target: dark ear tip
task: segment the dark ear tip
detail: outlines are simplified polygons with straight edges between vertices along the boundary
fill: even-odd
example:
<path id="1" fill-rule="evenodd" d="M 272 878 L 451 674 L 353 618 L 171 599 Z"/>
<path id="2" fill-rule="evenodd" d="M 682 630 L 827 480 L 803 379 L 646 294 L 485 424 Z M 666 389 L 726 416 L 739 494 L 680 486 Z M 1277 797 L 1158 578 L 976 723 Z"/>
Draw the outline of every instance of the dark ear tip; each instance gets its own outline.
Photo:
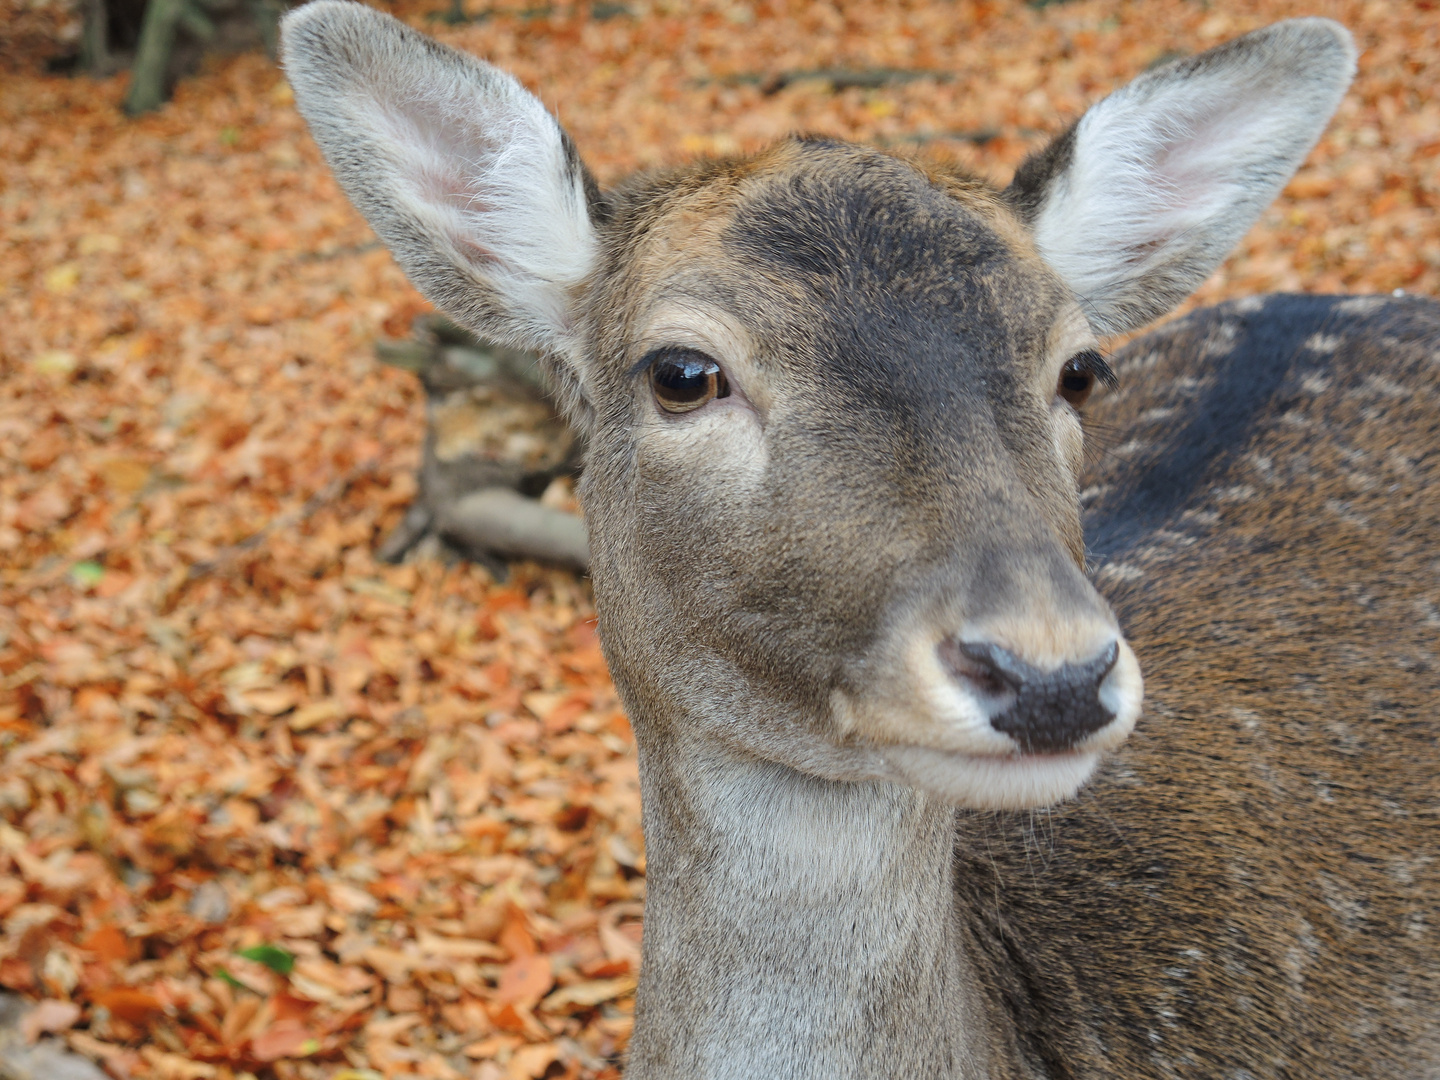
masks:
<path id="1" fill-rule="evenodd" d="M 344 8 L 361 6 L 338 0 L 313 0 L 287 11 L 281 16 L 279 32 L 282 56 L 290 57 L 298 47 L 314 40 L 325 23 L 331 22 L 337 17 L 344 18 Z"/>
<path id="2" fill-rule="evenodd" d="M 1029 155 L 1017 169 L 1011 182 L 1003 191 L 1002 195 L 1018 215 L 1028 223 L 1033 221 L 1044 200 L 1045 191 L 1051 179 L 1068 168 L 1073 160 L 1077 120 L 1064 132 L 1051 141 L 1046 147 Z"/>
<path id="3" fill-rule="evenodd" d="M 1315 65 L 1315 74 L 1322 78 L 1328 75 L 1338 77 L 1347 86 L 1357 72 L 1358 51 L 1352 35 L 1344 25 L 1332 19 L 1317 16 L 1292 19 L 1275 24 L 1255 33 L 1285 40 L 1289 48 Z"/>

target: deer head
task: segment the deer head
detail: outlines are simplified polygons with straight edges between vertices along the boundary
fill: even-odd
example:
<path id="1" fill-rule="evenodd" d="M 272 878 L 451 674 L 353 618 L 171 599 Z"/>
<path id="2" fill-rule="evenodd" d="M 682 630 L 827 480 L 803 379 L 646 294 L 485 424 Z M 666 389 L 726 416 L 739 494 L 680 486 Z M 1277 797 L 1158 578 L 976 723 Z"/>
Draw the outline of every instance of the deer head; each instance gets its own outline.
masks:
<path id="1" fill-rule="evenodd" d="M 831 781 L 899 780 L 973 808 L 1039 805 L 1068 797 L 1134 725 L 1143 698 L 1140 671 L 1109 607 L 1087 580 L 1078 504 L 1083 404 L 1094 382 L 1109 380 L 1098 337 L 1134 328 L 1172 308 L 1213 270 L 1304 159 L 1349 83 L 1355 56 L 1345 30 L 1321 18 L 1285 22 L 1151 72 L 1101 101 L 999 191 L 978 180 L 829 139 L 790 138 L 757 155 L 642 176 L 601 193 L 555 119 L 510 76 L 355 3 L 317 0 L 286 17 L 283 55 L 299 106 L 340 182 L 420 290 L 477 333 L 540 350 L 589 449 L 580 491 L 588 522 L 602 640 L 643 749 L 653 762 L 699 739 Z"/>

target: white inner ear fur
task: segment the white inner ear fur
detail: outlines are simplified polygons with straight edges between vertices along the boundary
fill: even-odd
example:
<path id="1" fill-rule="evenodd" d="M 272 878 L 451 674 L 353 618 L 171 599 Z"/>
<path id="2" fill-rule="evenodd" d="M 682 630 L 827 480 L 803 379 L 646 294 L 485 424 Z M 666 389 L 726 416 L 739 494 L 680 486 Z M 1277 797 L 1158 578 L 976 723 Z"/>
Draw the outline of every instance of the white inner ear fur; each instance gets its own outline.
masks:
<path id="1" fill-rule="evenodd" d="M 320 0 L 290 12 L 283 24 L 285 66 L 301 111 L 342 186 L 421 291 L 462 322 L 487 335 L 560 356 L 575 356 L 578 344 L 572 309 L 573 295 L 596 263 L 598 244 L 589 216 L 580 166 L 568 158 L 559 123 L 512 76 L 464 54 L 436 44 L 388 16 L 354 3 Z"/>
<path id="2" fill-rule="evenodd" d="M 1321 134 L 1353 75 L 1355 52 L 1344 29 L 1324 19 L 1303 19 L 1279 24 L 1198 59 L 1146 75 L 1091 107 L 1076 127 L 1069 166 L 1052 179 L 1034 223 L 1037 247 L 1082 301 L 1097 331 L 1115 333 L 1167 311 L 1208 275 L 1286 183 Z M 1164 297 L 1144 297 L 1147 287 Z"/>
<path id="3" fill-rule="evenodd" d="M 1223 85 L 1195 87 L 1192 95 L 1170 87 L 1167 101 L 1134 103 L 1124 90 L 1101 102 L 1080 121 L 1071 168 L 1060 176 L 1035 225 L 1042 252 L 1081 298 L 1102 298 L 1119 279 L 1141 276 L 1149 265 L 1173 257 L 1170 244 L 1252 198 L 1246 184 L 1254 179 L 1254 147 L 1271 147 L 1285 132 L 1286 118 L 1254 114 L 1233 94 L 1234 86 Z"/>
<path id="4" fill-rule="evenodd" d="M 536 335 L 570 338 L 574 332 L 569 298 L 595 265 L 597 241 L 589 219 L 580 175 L 568 163 L 558 125 L 541 104 L 508 75 L 494 70 L 491 94 L 480 100 L 420 81 L 406 93 L 394 94 L 395 87 L 376 87 L 385 96 L 379 103 L 387 136 L 398 149 L 397 171 L 404 186 L 395 194 L 406 199 L 409 211 L 449 244 L 458 264 L 471 266 L 474 276 L 503 294 L 513 315 L 522 319 Z"/>

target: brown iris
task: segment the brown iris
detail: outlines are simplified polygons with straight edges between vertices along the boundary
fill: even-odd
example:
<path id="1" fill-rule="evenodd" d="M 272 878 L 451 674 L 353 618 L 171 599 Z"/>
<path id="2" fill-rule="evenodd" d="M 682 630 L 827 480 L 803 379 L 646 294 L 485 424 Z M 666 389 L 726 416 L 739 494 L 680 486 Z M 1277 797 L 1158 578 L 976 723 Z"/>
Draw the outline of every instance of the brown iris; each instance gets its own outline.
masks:
<path id="1" fill-rule="evenodd" d="M 1115 375 L 1100 354 L 1093 350 L 1087 350 L 1070 358 L 1063 367 L 1058 380 L 1057 394 L 1078 410 L 1089 399 L 1097 380 L 1113 386 L 1116 381 Z"/>
<path id="2" fill-rule="evenodd" d="M 674 413 L 684 413 L 696 410 L 714 399 L 729 396 L 730 390 L 726 376 L 716 361 L 705 353 L 693 349 L 667 348 L 654 353 L 649 369 L 651 386 L 656 400 L 664 410 Z"/>

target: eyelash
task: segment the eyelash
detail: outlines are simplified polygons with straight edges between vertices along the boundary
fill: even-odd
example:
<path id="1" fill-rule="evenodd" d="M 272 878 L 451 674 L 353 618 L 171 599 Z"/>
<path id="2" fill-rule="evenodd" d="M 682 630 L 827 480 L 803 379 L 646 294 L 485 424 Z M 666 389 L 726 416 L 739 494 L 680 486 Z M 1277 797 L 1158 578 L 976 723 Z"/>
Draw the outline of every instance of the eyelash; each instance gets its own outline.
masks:
<path id="1" fill-rule="evenodd" d="M 1075 409 L 1081 409 L 1088 399 L 1097 381 L 1111 387 L 1118 385 L 1118 379 L 1102 355 L 1097 350 L 1085 350 L 1070 357 L 1065 363 L 1057 380 L 1056 395 L 1064 399 Z"/>

